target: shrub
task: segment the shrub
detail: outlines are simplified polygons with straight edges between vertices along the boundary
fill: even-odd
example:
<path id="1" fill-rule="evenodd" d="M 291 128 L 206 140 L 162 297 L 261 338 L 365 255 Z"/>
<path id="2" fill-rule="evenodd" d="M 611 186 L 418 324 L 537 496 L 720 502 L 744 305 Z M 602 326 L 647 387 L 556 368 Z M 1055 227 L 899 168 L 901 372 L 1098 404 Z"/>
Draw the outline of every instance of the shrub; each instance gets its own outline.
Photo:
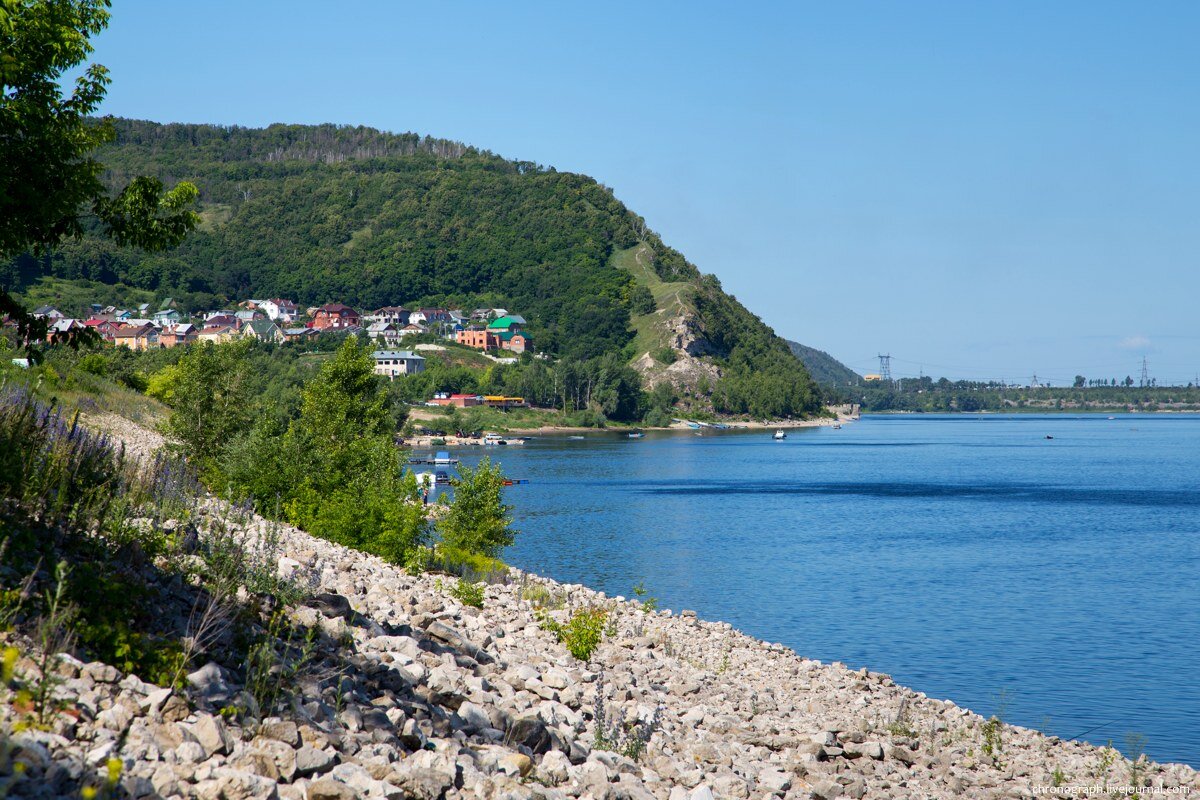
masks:
<path id="1" fill-rule="evenodd" d="M 574 611 L 565 624 L 559 623 L 543 611 L 538 616 L 543 628 L 554 634 L 559 642 L 565 645 L 572 655 L 582 661 L 588 661 L 603 639 L 609 614 L 607 609 L 595 605 L 580 608 Z"/>
<path id="2" fill-rule="evenodd" d="M 499 467 L 493 465 L 486 456 L 475 469 L 461 465 L 458 478 L 453 480 L 454 498 L 447 512 L 437 521 L 436 526 L 446 546 L 451 549 L 496 558 L 504 547 L 513 543 L 515 532 L 509 527 L 511 507 L 502 502 L 504 479 Z"/>
<path id="3" fill-rule="evenodd" d="M 450 595 L 465 605 L 481 609 L 484 605 L 484 589 L 483 584 L 460 578 L 449 590 Z"/>

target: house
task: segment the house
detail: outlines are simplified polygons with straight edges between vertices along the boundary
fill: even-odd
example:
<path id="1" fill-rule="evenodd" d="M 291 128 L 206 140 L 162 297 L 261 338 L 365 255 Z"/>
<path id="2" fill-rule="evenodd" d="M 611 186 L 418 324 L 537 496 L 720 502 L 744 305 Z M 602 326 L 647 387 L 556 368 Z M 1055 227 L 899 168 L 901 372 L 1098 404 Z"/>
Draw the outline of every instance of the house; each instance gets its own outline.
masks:
<path id="1" fill-rule="evenodd" d="M 364 321 L 371 323 L 376 323 L 380 322 L 392 324 L 398 330 L 410 322 L 410 311 L 402 307 L 396 306 L 389 306 L 377 309 L 370 314 L 364 316 Z"/>
<path id="2" fill-rule="evenodd" d="M 473 394 L 454 394 L 443 392 L 437 392 L 433 397 L 426 405 L 433 406 L 453 406 L 461 408 L 482 405 L 483 401 L 482 396 Z"/>
<path id="3" fill-rule="evenodd" d="M 240 329 L 241 338 L 252 338 L 265 343 L 281 343 L 285 341 L 282 330 L 272 321 L 265 319 L 245 321 Z"/>
<path id="4" fill-rule="evenodd" d="M 321 332 L 314 328 L 304 327 L 293 327 L 282 330 L 285 342 L 300 342 L 315 339 Z"/>
<path id="5" fill-rule="evenodd" d="M 247 310 L 255 310 L 259 309 L 264 301 L 256 299 L 249 299 L 239 303 L 239 308 Z"/>
<path id="6" fill-rule="evenodd" d="M 163 324 L 172 324 L 177 323 L 181 320 L 182 316 L 176 309 L 165 309 L 159 311 L 154 314 L 153 319 L 156 323 Z"/>
<path id="7" fill-rule="evenodd" d="M 96 331 L 103 340 L 110 342 L 114 341 L 114 336 L 116 332 L 125 326 L 123 322 L 113 319 L 108 319 L 93 317 L 85 321 L 84 325 Z"/>
<path id="8" fill-rule="evenodd" d="M 184 345 L 197 341 L 199 332 L 195 325 L 188 323 L 181 323 L 168 326 L 159 334 L 159 346 L 167 348 Z"/>
<path id="9" fill-rule="evenodd" d="M 322 330 L 338 330 L 360 325 L 361 319 L 357 311 L 350 307 L 340 303 L 329 303 L 318 308 L 313 315 L 312 327 Z"/>
<path id="10" fill-rule="evenodd" d="M 532 342 L 522 331 L 503 331 L 497 334 L 499 340 L 500 348 L 506 350 L 516 353 L 522 353 L 532 349 Z"/>
<path id="11" fill-rule="evenodd" d="M 238 328 L 232 325 L 218 326 L 207 326 L 197 335 L 197 342 L 209 342 L 214 344 L 218 344 L 232 341 L 238 336 Z"/>
<path id="12" fill-rule="evenodd" d="M 205 317 L 203 328 L 212 328 L 238 326 L 240 322 L 234 313 L 222 312 L 218 312 Z"/>
<path id="13" fill-rule="evenodd" d="M 289 300 L 278 298 L 262 301 L 258 306 L 258 310 L 265 314 L 270 321 L 286 323 L 294 321 L 297 317 L 298 311 L 296 304 Z"/>
<path id="14" fill-rule="evenodd" d="M 425 368 L 425 359 L 411 351 L 399 350 L 380 350 L 372 352 L 372 356 L 375 362 L 375 374 L 387 376 L 392 379 L 399 375 L 413 374 L 423 372 Z"/>
<path id="15" fill-rule="evenodd" d="M 83 323 L 75 319 L 60 317 L 49 323 L 47 330 L 47 341 L 49 342 L 58 339 L 64 340 L 71 335 L 72 332 L 82 329 L 86 327 Z"/>
<path id="16" fill-rule="evenodd" d="M 388 346 L 394 345 L 398 342 L 402 335 L 397 327 L 393 324 L 386 322 L 373 322 L 366 328 L 367 336 L 372 340 L 381 340 Z"/>
<path id="17" fill-rule="evenodd" d="M 137 306 L 137 311 L 143 318 L 149 313 L 150 307 L 150 303 L 142 303 Z"/>
<path id="18" fill-rule="evenodd" d="M 496 333 L 478 326 L 472 326 L 456 332 L 455 341 L 461 345 L 480 350 L 499 349 L 500 345 L 499 339 Z"/>
<path id="19" fill-rule="evenodd" d="M 128 325 L 115 332 L 113 339 L 114 345 L 127 347 L 133 350 L 148 350 L 158 346 L 159 330 L 147 322 L 140 325 Z"/>
<path id="20" fill-rule="evenodd" d="M 402 337 L 404 336 L 426 334 L 429 328 L 416 324 L 411 323 L 399 329 L 398 333 Z"/>
<path id="21" fill-rule="evenodd" d="M 505 315 L 497 318 L 488 324 L 487 329 L 492 332 L 507 331 L 516 331 L 521 330 L 527 321 L 520 315 Z"/>
<path id="22" fill-rule="evenodd" d="M 234 315 L 238 323 L 242 323 L 264 319 L 264 315 L 257 310 L 251 309 L 238 309 Z"/>
<path id="23" fill-rule="evenodd" d="M 41 319 L 55 320 L 64 318 L 65 315 L 52 306 L 44 305 L 39 307 L 32 312 L 33 317 Z"/>

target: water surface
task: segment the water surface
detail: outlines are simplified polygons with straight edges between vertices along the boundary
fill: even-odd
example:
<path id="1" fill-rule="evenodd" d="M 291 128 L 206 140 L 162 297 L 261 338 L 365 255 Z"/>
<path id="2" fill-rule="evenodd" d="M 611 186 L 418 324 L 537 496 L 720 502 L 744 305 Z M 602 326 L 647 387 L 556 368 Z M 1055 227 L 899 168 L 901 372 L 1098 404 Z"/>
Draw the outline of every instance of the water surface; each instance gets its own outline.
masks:
<path id="1" fill-rule="evenodd" d="M 641 579 L 668 609 L 689 608 L 766 640 L 783 642 L 805 656 L 889 673 L 903 684 L 988 714 L 1003 708 L 1006 720 L 1070 738 L 1101 726 L 1083 739 L 1124 747 L 1127 732 L 1143 733 L 1152 758 L 1200 764 L 1200 417 L 1190 415 L 1054 416 L 913 416 L 872 416 L 839 429 L 799 429 L 777 443 L 767 433 L 649 434 L 641 441 L 599 432 L 582 441 L 547 436 L 521 448 L 487 448 L 510 476 L 533 481 L 509 491 L 521 533 L 505 558 L 523 569 L 622 595 Z M 481 449 L 461 450 L 465 461 L 475 461 Z"/>

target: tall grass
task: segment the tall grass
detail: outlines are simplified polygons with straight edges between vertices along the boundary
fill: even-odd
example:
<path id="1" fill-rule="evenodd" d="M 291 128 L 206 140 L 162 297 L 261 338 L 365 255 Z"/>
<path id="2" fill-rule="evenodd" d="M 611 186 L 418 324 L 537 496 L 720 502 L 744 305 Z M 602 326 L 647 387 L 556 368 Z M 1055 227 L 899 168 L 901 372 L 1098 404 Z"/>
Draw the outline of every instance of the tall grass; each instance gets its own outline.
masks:
<path id="1" fill-rule="evenodd" d="M 88 431 L 79 424 L 78 412 L 67 419 L 58 409 L 37 401 L 24 387 L 0 389 L 0 493 L 21 503 L 42 522 L 94 529 L 102 526 L 115 498 L 124 493 L 128 471 L 123 447 L 115 446 L 107 436 Z"/>

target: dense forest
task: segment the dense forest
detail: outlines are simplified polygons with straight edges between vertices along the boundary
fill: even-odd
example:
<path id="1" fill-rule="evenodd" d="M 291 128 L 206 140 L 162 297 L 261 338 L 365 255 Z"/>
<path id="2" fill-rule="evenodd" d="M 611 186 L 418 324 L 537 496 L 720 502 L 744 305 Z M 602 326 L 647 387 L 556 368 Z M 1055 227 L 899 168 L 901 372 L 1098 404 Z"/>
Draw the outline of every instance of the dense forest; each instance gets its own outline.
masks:
<path id="1" fill-rule="evenodd" d="M 844 391 L 843 399 L 861 403 L 864 412 L 905 411 L 909 412 L 1058 411 L 1119 411 L 1200 410 L 1200 386 L 1173 387 L 1122 385 L 1059 387 L 1021 387 L 992 382 L 955 381 L 925 377 L 893 382 L 868 382 Z"/>
<path id="2" fill-rule="evenodd" d="M 832 387 L 849 387 L 862 383 L 861 376 L 826 352 L 789 340 L 785 340 L 793 353 L 805 366 L 815 382 L 823 386 Z"/>
<path id="3" fill-rule="evenodd" d="M 771 398 L 770 409 L 782 415 L 812 413 L 820 399 L 806 371 L 781 338 L 652 232 L 605 187 L 590 178 L 523 161 L 512 161 L 463 144 L 409 134 L 395 135 L 361 127 L 274 125 L 264 129 L 115 120 L 116 141 L 99 151 L 109 185 L 118 186 L 134 175 L 151 175 L 170 185 L 185 178 L 200 187 L 202 224 L 178 249 L 157 255 L 117 246 L 104 237 L 87 235 L 37 259 L 27 255 L 0 266 L 0 283 L 20 290 L 44 275 L 122 285 L 173 297 L 184 310 L 205 309 L 253 296 L 284 296 L 306 305 L 340 300 L 363 309 L 401 303 L 505 306 L 525 316 L 538 350 L 580 362 L 614 354 L 631 360 L 632 315 L 654 312 L 655 298 L 627 272 L 614 264 L 613 254 L 639 244 L 648 248 L 654 272 L 664 280 L 690 282 L 695 288 L 695 311 L 714 358 L 729 377 L 711 388 L 717 410 L 748 413 L 760 381 Z"/>

